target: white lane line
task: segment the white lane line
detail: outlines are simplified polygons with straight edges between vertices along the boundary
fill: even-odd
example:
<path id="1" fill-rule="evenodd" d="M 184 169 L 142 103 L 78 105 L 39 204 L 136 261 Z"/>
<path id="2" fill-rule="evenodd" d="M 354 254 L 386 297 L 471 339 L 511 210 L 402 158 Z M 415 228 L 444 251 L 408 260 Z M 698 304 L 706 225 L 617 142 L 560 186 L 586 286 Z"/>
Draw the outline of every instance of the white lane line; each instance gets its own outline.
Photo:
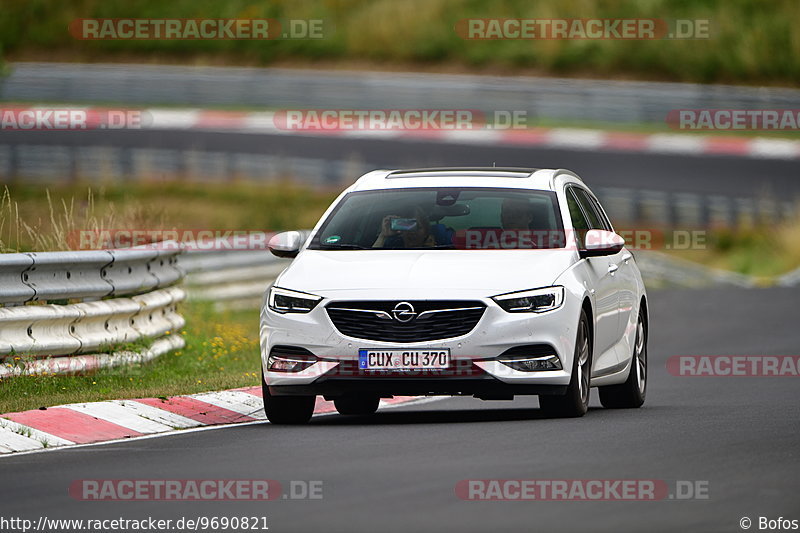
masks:
<path id="1" fill-rule="evenodd" d="M 39 449 L 45 446 L 38 440 L 16 433 L 9 428 L 0 428 L 0 452 L 5 453 L 20 451 L 26 451 Z"/>
<path id="2" fill-rule="evenodd" d="M 248 416 L 258 419 L 265 419 L 266 417 L 263 411 L 263 400 L 255 395 L 239 391 L 232 390 L 196 394 L 189 397 Z"/>
<path id="3" fill-rule="evenodd" d="M 166 424 L 148 419 L 142 416 L 134 409 L 119 404 L 112 401 L 106 401 L 83 404 L 73 404 L 62 406 L 64 407 L 100 419 L 110 422 L 140 433 L 157 433 L 172 430 L 173 428 Z"/>
<path id="4" fill-rule="evenodd" d="M 0 428 L 7 428 L 18 434 L 22 432 L 31 435 L 31 437 L 41 442 L 46 442 L 48 446 L 58 446 L 75 444 L 74 442 L 40 430 L 35 428 L 6 419 L 0 419 Z"/>

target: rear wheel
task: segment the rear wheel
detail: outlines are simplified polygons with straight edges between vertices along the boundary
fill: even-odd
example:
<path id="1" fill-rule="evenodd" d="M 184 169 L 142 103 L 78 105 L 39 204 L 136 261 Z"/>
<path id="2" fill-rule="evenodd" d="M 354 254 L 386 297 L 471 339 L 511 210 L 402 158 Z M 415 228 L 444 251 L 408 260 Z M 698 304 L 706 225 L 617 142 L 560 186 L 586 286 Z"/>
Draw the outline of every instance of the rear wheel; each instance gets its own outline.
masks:
<path id="1" fill-rule="evenodd" d="M 334 399 L 334 404 L 338 412 L 343 415 L 370 415 L 375 413 L 379 406 L 379 398 L 376 396 L 345 396 Z"/>
<path id="2" fill-rule="evenodd" d="M 539 395 L 540 408 L 549 416 L 556 417 L 581 417 L 587 412 L 589 403 L 591 360 L 591 337 L 589 331 L 589 323 L 585 311 L 581 311 L 577 332 L 575 352 L 573 359 L 572 376 L 565 395 Z"/>
<path id="3" fill-rule="evenodd" d="M 644 317 L 644 310 L 641 309 L 637 320 L 636 335 L 630 372 L 627 381 L 622 384 L 599 387 L 599 393 L 601 404 L 606 408 L 637 408 L 643 405 L 646 393 L 647 373 L 647 327 Z"/>
<path id="4" fill-rule="evenodd" d="M 264 403 L 264 411 L 269 421 L 274 424 L 304 424 L 308 422 L 313 415 L 316 397 L 314 396 L 274 396 L 270 394 L 262 373 L 262 395 Z"/>

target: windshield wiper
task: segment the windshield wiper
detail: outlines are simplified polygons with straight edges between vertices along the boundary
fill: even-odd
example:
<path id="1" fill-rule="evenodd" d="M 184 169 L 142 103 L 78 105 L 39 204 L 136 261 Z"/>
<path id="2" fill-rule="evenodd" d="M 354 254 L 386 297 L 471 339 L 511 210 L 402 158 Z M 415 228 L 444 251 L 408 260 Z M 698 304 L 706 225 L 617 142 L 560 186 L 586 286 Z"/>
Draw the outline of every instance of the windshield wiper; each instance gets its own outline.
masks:
<path id="1" fill-rule="evenodd" d="M 360 250 L 373 249 L 371 248 L 367 247 L 356 244 L 346 243 L 330 243 L 328 244 L 320 244 L 318 249 L 339 249 L 356 250 Z"/>
<path id="2" fill-rule="evenodd" d="M 430 246 L 412 247 L 398 248 L 400 250 L 419 250 L 442 249 L 454 249 L 457 247 L 453 244 L 442 244 L 438 245 Z"/>

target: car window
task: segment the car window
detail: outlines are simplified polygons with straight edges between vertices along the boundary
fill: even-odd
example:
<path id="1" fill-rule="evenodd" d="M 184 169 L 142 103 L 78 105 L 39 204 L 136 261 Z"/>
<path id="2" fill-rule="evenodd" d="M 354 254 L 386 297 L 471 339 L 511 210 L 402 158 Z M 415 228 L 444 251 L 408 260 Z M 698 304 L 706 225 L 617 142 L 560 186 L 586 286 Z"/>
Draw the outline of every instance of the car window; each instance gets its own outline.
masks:
<path id="1" fill-rule="evenodd" d="M 571 187 L 567 189 L 566 194 L 569 212 L 573 227 L 577 230 L 584 231 L 590 229 L 589 223 L 586 218 L 574 194 L 574 188 Z"/>
<path id="2" fill-rule="evenodd" d="M 590 229 L 594 229 L 609 230 L 605 222 L 592 201 L 586 191 L 580 188 L 574 187 L 572 189 L 576 197 L 578 202 L 586 215 Z"/>
<path id="3" fill-rule="evenodd" d="M 566 190 L 566 195 L 568 208 L 575 233 L 575 237 L 579 248 L 583 248 L 584 237 L 586 233 L 590 228 L 589 223 L 575 196 L 573 187 L 568 187 Z"/>
<path id="4" fill-rule="evenodd" d="M 608 216 L 605 211 L 600 204 L 596 197 L 587 191 L 582 190 L 585 196 L 591 204 L 594 209 L 594 211 L 598 216 L 603 227 L 601 228 L 609 231 L 613 231 L 613 227 Z"/>
<path id="5" fill-rule="evenodd" d="M 599 202 L 596 197 L 591 195 L 587 195 L 593 206 L 600 217 L 607 231 L 614 231 L 613 227 L 609 218 L 604 209 Z"/>
<path id="6" fill-rule="evenodd" d="M 342 199 L 323 223 L 309 247 L 313 249 L 451 248 L 464 249 L 526 248 L 552 248 L 565 246 L 564 235 L 556 195 L 552 191 L 500 188 L 444 188 L 405 188 L 352 192 Z"/>

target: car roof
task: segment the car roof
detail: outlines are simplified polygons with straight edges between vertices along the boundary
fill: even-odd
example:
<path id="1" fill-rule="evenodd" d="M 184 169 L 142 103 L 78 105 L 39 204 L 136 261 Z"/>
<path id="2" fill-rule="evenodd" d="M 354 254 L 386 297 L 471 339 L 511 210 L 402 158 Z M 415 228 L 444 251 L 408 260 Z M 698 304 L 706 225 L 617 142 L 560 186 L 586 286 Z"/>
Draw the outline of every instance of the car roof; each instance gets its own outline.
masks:
<path id="1" fill-rule="evenodd" d="M 575 182 L 583 184 L 581 178 L 571 171 L 563 169 L 548 169 L 513 167 L 437 167 L 394 170 L 374 170 L 362 176 L 348 190 L 357 191 L 420 187 L 462 187 L 517 188 L 554 191 L 563 182 Z"/>

